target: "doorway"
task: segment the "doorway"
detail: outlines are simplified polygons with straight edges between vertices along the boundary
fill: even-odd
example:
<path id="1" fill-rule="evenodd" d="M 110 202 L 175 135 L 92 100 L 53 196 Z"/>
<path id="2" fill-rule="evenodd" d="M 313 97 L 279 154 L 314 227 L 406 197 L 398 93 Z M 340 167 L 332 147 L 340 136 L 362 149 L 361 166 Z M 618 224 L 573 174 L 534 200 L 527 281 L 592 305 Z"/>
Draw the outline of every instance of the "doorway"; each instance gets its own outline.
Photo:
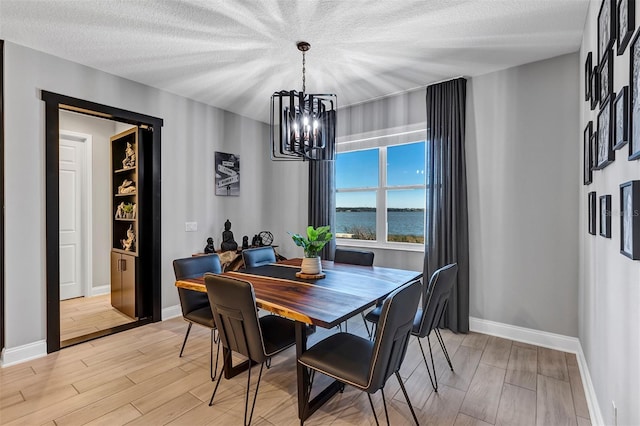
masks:
<path id="1" fill-rule="evenodd" d="M 42 91 L 42 99 L 45 103 L 46 205 L 46 236 L 47 262 L 46 269 L 47 303 L 47 353 L 54 352 L 66 346 L 161 320 L 160 257 L 160 150 L 162 119 L 45 91 Z M 77 196 L 66 193 L 72 190 L 76 192 L 77 187 L 68 183 L 74 173 L 84 173 L 65 163 L 71 171 L 60 168 L 61 160 L 66 160 L 71 151 L 80 156 L 77 141 L 64 141 L 64 153 L 61 153 L 59 111 L 71 111 L 93 117 L 100 117 L 145 129 L 149 136 L 140 160 L 139 172 L 141 176 L 140 190 L 146 206 L 143 219 L 141 212 L 139 270 L 145 281 L 139 300 L 139 315 L 128 323 L 115 326 L 73 339 L 66 340 L 61 344 L 61 317 L 60 300 L 66 291 L 61 288 L 67 277 L 61 277 L 61 260 L 71 264 L 79 259 L 71 248 L 64 254 L 60 243 L 67 243 L 60 232 L 71 228 L 82 227 L 82 223 L 62 216 L 72 216 L 69 206 L 62 206 L 61 195 L 69 199 Z M 87 244 L 86 238 L 77 238 L 73 244 Z M 80 284 L 80 291 L 89 294 L 90 290 Z M 87 270 L 75 273 L 86 276 Z M 80 202 L 86 204 L 86 199 Z M 71 289 L 68 294 L 74 294 Z M 82 193 L 77 197 L 82 198 Z"/>

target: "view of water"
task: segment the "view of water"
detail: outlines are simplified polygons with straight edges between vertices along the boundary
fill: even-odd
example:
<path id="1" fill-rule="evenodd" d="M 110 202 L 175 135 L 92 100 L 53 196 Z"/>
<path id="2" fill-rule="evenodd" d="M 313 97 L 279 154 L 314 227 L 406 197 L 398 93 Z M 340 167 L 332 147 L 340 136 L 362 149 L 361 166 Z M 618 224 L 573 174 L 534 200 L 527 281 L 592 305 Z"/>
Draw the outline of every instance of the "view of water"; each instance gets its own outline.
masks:
<path id="1" fill-rule="evenodd" d="M 393 235 L 424 235 L 424 211 L 391 211 L 387 213 L 388 221 L 388 234 Z M 367 228 L 375 232 L 375 220 L 376 212 L 372 211 L 356 211 L 340 212 L 336 212 L 336 233 L 345 233 L 352 227 Z"/>

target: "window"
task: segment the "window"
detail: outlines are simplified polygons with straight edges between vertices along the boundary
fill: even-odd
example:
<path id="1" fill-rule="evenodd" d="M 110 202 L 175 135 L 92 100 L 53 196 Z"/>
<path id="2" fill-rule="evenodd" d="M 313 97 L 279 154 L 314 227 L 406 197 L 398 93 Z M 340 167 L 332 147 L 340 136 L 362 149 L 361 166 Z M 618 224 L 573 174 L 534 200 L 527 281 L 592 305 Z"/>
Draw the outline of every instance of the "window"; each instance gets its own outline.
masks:
<path id="1" fill-rule="evenodd" d="M 369 240 L 384 244 L 396 245 L 394 243 L 424 244 L 425 200 L 425 141 L 379 147 L 338 153 L 336 159 L 336 238 L 364 241 Z"/>

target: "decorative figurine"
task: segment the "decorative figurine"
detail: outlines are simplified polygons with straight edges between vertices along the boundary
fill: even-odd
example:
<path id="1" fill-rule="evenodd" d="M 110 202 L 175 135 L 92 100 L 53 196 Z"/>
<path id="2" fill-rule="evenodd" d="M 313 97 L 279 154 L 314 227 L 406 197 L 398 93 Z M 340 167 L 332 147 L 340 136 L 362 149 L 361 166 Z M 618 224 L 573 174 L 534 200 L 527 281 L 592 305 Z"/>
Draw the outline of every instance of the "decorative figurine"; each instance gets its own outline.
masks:
<path id="1" fill-rule="evenodd" d="M 204 249 L 204 253 L 206 254 L 215 253 L 214 242 L 214 241 L 212 237 L 208 237 L 210 238 L 207 238 L 207 245 Z"/>
<path id="2" fill-rule="evenodd" d="M 237 241 L 236 243 L 234 239 L 233 232 L 229 229 L 231 229 L 231 222 L 227 219 L 224 225 L 225 231 L 223 231 L 222 236 L 223 241 L 221 244 L 221 251 L 233 251 L 237 250 L 238 246 Z"/>
<path id="3" fill-rule="evenodd" d="M 130 180 L 125 178 L 122 183 L 118 188 L 118 194 L 127 194 L 132 193 L 136 191 L 136 187 L 133 185 L 133 181 Z"/>
<path id="4" fill-rule="evenodd" d="M 123 168 L 131 168 L 136 166 L 136 157 L 135 152 L 131 144 L 132 143 L 127 142 L 125 152 L 125 157 L 122 162 Z"/>
<path id="5" fill-rule="evenodd" d="M 119 219 L 124 218 L 124 208 L 125 204 L 126 203 L 122 202 L 117 206 L 117 209 L 115 215 L 115 219 Z"/>
<path id="6" fill-rule="evenodd" d="M 243 236 L 242 249 L 247 249 L 249 248 L 248 237 L 249 236 Z"/>
<path id="7" fill-rule="evenodd" d="M 126 233 L 127 235 L 127 239 L 122 239 L 121 242 L 123 249 L 127 251 L 134 251 L 135 235 L 134 231 L 133 230 L 133 225 L 130 225 Z"/>

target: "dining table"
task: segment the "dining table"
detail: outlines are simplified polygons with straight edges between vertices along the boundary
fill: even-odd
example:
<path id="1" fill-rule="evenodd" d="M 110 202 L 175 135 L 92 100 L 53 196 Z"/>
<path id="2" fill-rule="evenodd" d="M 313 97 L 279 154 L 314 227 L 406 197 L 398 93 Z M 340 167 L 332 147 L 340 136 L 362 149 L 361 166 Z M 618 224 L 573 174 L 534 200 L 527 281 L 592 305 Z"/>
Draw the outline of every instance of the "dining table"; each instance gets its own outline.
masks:
<path id="1" fill-rule="evenodd" d="M 374 266 L 361 266 L 322 260 L 322 278 L 306 279 L 296 275 L 300 270 L 302 259 L 296 258 L 256 267 L 235 271 L 224 271 L 221 275 L 246 281 L 253 285 L 257 307 L 295 321 L 295 347 L 297 360 L 307 349 L 307 337 L 309 328 L 315 326 L 331 329 L 379 302 L 396 289 L 406 283 L 422 278 L 422 272 Z M 304 421 L 337 392 L 344 388 L 340 382 L 334 381 L 310 400 L 310 374 L 304 366 L 296 362 L 297 380 L 298 417 Z M 206 293 L 204 276 L 177 280 L 175 286 Z M 235 366 L 224 364 L 224 376 L 230 378 L 249 368 L 251 364 L 249 360 Z"/>

